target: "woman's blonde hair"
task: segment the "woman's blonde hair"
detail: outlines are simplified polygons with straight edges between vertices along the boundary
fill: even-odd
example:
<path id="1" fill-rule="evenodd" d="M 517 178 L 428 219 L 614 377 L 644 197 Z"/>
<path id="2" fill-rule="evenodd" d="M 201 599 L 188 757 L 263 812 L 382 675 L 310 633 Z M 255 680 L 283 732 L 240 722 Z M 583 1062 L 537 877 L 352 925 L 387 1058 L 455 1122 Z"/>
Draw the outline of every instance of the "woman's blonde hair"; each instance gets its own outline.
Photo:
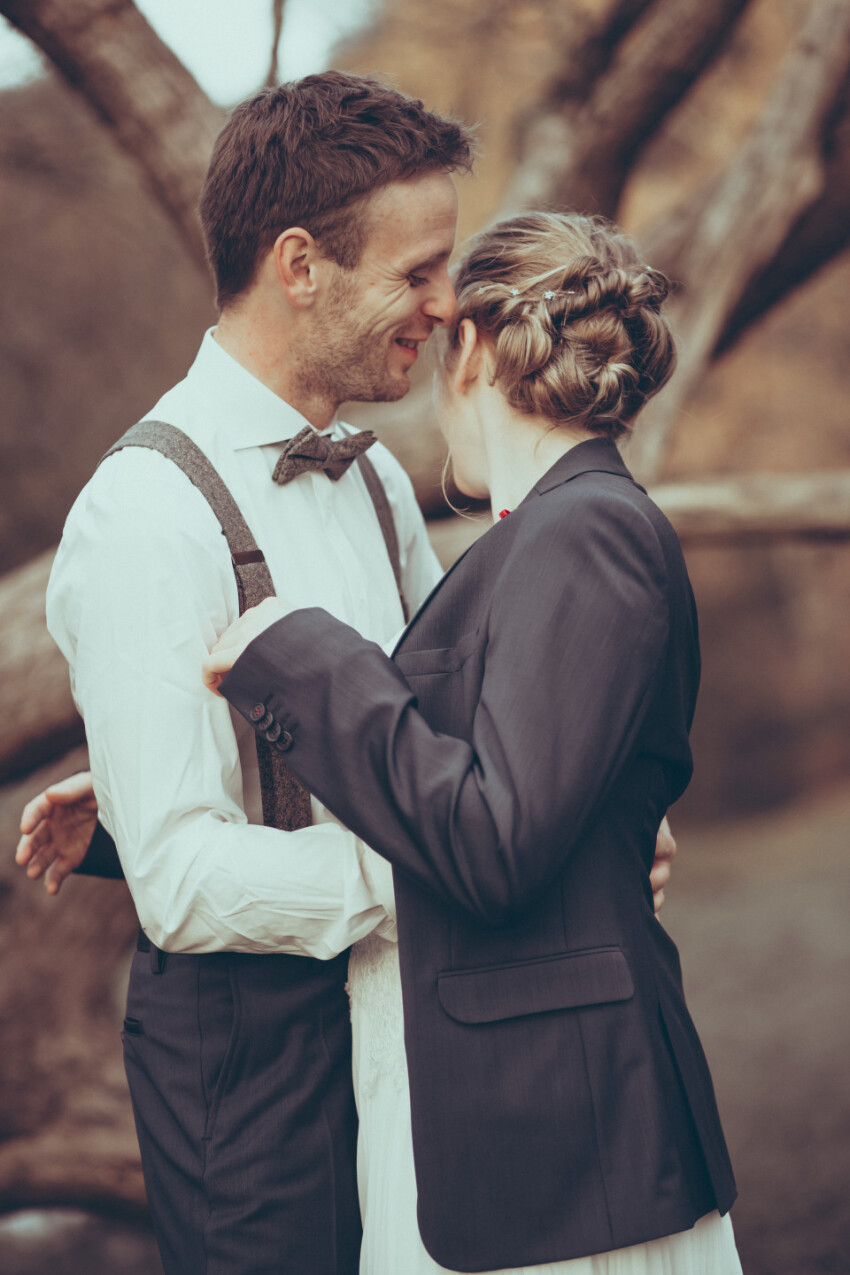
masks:
<path id="1" fill-rule="evenodd" d="M 666 277 L 643 263 L 632 242 L 602 217 L 544 212 L 519 216 L 492 226 L 476 238 L 456 268 L 455 285 L 458 301 L 448 356 L 450 362 L 462 318 L 472 319 L 481 334 L 490 338 L 495 352 L 494 380 L 515 410 L 548 418 L 554 425 L 568 423 L 615 438 L 626 432 L 643 404 L 667 382 L 675 365 L 675 348 L 669 325 L 659 311 L 670 289 Z"/>

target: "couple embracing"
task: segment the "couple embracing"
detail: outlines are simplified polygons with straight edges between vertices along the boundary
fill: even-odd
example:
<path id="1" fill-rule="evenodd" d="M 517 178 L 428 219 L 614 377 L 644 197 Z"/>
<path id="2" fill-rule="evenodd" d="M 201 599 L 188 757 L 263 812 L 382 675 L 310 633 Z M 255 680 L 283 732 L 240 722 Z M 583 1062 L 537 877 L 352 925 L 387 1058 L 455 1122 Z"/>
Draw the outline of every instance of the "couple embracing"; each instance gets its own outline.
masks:
<path id="1" fill-rule="evenodd" d="M 736 1192 L 704 1057 L 685 1005 L 676 948 L 654 915 L 652 870 L 659 825 L 691 777 L 688 736 L 700 670 L 695 610 L 681 551 L 669 524 L 627 471 L 615 445 L 674 368 L 674 346 L 662 310 L 668 284 L 610 224 L 574 214 L 534 213 L 495 225 L 469 245 L 450 279 L 457 207 L 452 172 L 471 167 L 470 139 L 462 127 L 370 79 L 330 72 L 265 92 L 237 108 L 217 139 L 200 206 L 221 312 L 185 379 L 111 449 L 71 511 L 48 589 L 48 623 L 70 666 L 74 696 L 86 723 L 100 824 L 84 776 L 30 804 L 18 859 L 58 883 L 91 842 L 82 869 L 125 875 L 141 920 L 124 1027 L 125 1056 L 154 1228 L 168 1275 L 424 1275 L 447 1271 L 536 1271 L 540 1275 L 728 1275 L 741 1271 L 727 1214 Z M 341 402 L 400 400 L 413 362 L 436 327 L 435 405 L 461 491 L 491 500 L 495 524 L 442 579 L 407 477 L 385 449 L 337 419 Z"/>

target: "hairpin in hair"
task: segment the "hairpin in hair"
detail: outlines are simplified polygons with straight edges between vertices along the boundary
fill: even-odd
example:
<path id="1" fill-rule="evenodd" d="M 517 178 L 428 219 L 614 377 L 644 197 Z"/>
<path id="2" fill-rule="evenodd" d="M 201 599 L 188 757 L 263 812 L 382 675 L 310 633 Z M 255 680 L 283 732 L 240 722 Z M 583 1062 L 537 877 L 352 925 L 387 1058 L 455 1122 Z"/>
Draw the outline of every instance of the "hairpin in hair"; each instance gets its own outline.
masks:
<path id="1" fill-rule="evenodd" d="M 547 290 L 542 295 L 545 300 L 552 300 L 561 293 L 551 290 Z M 517 297 L 521 295 L 521 289 L 516 287 L 512 287 L 507 290 L 511 297 Z M 483 288 L 487 288 L 499 285 L 494 285 L 488 281 L 479 285 Z M 562 295 L 575 295 L 575 290 L 565 290 Z"/>

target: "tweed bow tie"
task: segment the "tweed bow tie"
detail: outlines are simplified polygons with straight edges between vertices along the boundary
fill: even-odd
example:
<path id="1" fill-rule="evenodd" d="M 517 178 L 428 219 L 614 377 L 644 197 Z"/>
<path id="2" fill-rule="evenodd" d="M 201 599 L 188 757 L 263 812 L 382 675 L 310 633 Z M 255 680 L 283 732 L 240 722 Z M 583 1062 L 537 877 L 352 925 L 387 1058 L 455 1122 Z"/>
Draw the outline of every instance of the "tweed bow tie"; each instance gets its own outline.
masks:
<path id="1" fill-rule="evenodd" d="M 318 433 L 308 425 L 286 444 L 282 450 L 273 474 L 273 480 L 283 486 L 303 472 L 314 470 L 323 470 L 332 481 L 338 481 L 358 456 L 378 440 L 373 431 L 361 431 L 337 441 Z"/>

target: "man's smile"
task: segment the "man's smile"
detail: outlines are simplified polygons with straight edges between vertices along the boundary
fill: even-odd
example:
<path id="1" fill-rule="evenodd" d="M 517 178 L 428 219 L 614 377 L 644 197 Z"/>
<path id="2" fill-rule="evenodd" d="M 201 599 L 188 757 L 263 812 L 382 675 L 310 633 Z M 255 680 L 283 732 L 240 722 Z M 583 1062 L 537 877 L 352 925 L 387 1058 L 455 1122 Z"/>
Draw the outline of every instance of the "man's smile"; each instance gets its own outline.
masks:
<path id="1" fill-rule="evenodd" d="M 411 338 L 397 337 L 395 340 L 395 344 L 406 350 L 414 361 L 418 356 L 418 349 L 421 342 L 428 338 L 415 339 Z"/>

